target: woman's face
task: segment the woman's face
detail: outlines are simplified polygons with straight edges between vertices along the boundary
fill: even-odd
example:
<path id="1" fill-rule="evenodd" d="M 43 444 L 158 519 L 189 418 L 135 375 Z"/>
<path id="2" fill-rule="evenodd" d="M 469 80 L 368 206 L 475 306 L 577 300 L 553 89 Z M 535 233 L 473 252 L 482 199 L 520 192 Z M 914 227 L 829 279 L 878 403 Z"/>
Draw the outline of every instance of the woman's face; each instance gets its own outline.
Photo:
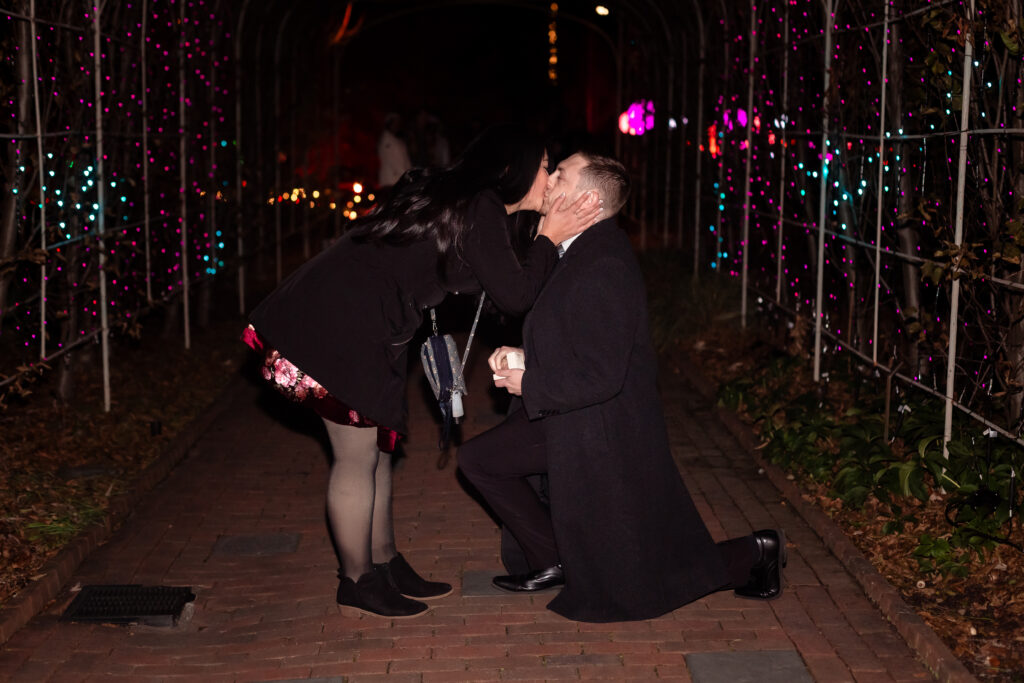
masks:
<path id="1" fill-rule="evenodd" d="M 525 210 L 540 211 L 543 202 L 549 175 L 548 172 L 549 157 L 545 150 L 538 172 L 530 189 L 519 205 L 519 210 Z"/>

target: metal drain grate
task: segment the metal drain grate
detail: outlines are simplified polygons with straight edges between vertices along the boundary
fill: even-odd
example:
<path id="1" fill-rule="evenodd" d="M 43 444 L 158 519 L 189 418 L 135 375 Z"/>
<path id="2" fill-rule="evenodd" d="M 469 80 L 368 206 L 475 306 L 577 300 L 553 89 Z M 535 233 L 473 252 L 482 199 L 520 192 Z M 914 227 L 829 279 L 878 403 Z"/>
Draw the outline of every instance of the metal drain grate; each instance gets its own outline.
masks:
<path id="1" fill-rule="evenodd" d="M 152 626 L 174 626 L 185 604 L 194 600 L 195 596 L 190 587 L 177 587 L 126 585 L 88 585 L 83 587 L 61 616 L 62 621 L 117 623 L 140 623 Z"/>

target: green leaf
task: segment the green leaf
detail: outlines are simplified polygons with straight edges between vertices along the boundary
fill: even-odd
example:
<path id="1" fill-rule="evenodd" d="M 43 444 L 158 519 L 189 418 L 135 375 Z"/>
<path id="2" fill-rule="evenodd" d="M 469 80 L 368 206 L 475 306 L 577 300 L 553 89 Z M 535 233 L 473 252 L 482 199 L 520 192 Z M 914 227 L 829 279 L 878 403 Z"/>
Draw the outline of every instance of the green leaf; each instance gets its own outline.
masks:
<path id="1" fill-rule="evenodd" d="M 1000 31 L 1000 36 L 1005 47 L 1010 54 L 1017 55 L 1021 52 L 1021 47 L 1020 43 L 1017 39 L 1016 35 L 1006 31 Z"/>

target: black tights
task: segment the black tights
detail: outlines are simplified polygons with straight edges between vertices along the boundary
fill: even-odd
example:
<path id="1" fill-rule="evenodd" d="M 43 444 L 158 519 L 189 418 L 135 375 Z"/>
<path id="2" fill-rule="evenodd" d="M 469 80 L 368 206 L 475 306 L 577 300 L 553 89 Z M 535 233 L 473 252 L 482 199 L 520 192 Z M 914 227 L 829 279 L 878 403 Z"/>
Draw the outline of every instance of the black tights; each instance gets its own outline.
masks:
<path id="1" fill-rule="evenodd" d="M 338 424 L 324 419 L 333 452 L 333 462 L 330 471 L 327 494 L 327 511 L 333 537 L 340 556 L 341 568 L 344 575 L 355 580 L 372 569 L 372 563 L 386 563 L 396 555 L 392 511 L 392 470 L 391 455 L 377 448 L 377 429 Z"/>

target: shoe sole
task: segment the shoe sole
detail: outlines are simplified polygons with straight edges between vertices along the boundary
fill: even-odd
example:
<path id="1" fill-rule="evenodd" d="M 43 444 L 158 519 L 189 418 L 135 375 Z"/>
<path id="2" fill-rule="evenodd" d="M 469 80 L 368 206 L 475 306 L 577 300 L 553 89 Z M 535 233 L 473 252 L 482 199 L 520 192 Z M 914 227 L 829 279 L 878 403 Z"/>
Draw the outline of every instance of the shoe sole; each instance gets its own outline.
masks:
<path id="1" fill-rule="evenodd" d="M 384 615 L 353 606 L 349 605 L 342 605 L 338 604 L 339 610 L 342 615 L 348 617 L 358 617 L 365 615 L 387 619 L 413 619 L 427 614 L 430 610 L 429 608 L 417 613 L 409 615 Z"/>
<path id="2" fill-rule="evenodd" d="M 547 592 L 564 587 L 564 583 L 537 589 L 511 589 L 502 587 L 493 583 L 491 585 L 495 588 L 505 593 L 525 595 L 541 593 Z"/>
<path id="3" fill-rule="evenodd" d="M 454 587 L 442 594 L 438 594 L 429 596 L 419 596 L 410 594 L 402 593 L 403 596 L 411 599 L 418 600 L 431 600 L 438 599 L 446 597 L 450 595 L 454 592 Z"/>

